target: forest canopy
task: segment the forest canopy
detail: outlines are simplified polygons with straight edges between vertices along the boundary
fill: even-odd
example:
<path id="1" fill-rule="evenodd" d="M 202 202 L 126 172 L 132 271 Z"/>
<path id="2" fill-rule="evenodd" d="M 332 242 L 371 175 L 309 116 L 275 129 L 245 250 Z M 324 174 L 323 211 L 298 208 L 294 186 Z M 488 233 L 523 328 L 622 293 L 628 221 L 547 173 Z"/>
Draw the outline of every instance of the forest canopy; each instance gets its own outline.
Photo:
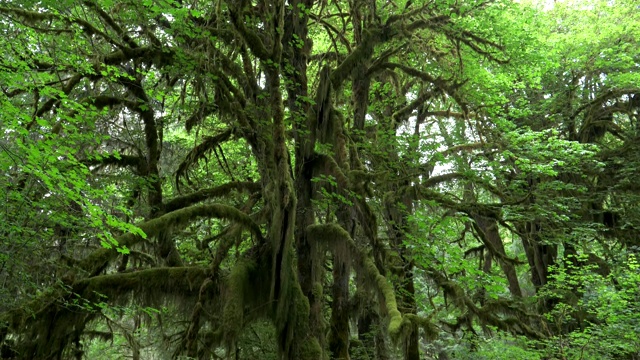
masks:
<path id="1" fill-rule="evenodd" d="M 640 7 L 635 0 L 320 0 L 8 0 L 0 4 L 0 359 L 340 359 L 344 360 L 499 359 L 640 359 L 640 113 Z"/>

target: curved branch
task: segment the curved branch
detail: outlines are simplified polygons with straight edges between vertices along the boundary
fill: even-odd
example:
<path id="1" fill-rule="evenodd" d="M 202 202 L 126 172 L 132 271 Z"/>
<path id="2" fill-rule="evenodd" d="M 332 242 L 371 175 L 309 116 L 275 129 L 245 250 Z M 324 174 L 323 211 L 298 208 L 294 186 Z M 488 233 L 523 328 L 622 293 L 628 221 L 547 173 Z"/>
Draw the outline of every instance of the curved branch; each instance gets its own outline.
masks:
<path id="1" fill-rule="evenodd" d="M 102 19 L 120 36 L 121 36 L 124 41 L 132 48 L 137 48 L 138 44 L 114 21 L 112 17 L 99 6 L 99 4 L 93 1 L 84 1 L 84 4 L 91 8 L 95 10 Z"/>
<path id="2" fill-rule="evenodd" d="M 179 179 L 184 176 L 188 183 L 189 182 L 188 171 L 190 167 L 194 166 L 219 144 L 228 140 L 231 136 L 233 132 L 232 129 L 228 129 L 214 136 L 207 136 L 203 142 L 196 146 L 188 153 L 176 172 L 176 184 L 179 191 L 180 187 Z"/>
<path id="3" fill-rule="evenodd" d="M 60 100 L 58 97 L 53 97 L 47 101 L 41 108 L 36 111 L 34 115 L 34 118 L 26 127 L 28 131 L 36 122 L 37 118 L 41 116 L 45 113 L 51 110 Z M 68 95 L 78 83 L 82 80 L 83 76 L 78 73 L 70 78 L 65 85 L 61 89 L 64 95 Z"/>
<path id="4" fill-rule="evenodd" d="M 434 201 L 447 208 L 471 215 L 473 213 L 474 213 L 498 220 L 501 220 L 500 209 L 505 206 L 510 204 L 506 203 L 493 203 L 489 204 L 473 203 L 459 203 L 438 192 L 429 189 L 425 186 L 419 185 L 405 187 L 402 191 L 415 191 L 416 200 L 422 199 Z"/>
<path id="5" fill-rule="evenodd" d="M 140 242 L 144 238 L 149 238 L 154 237 L 169 228 L 178 229 L 182 228 L 199 218 L 211 218 L 226 219 L 240 224 L 247 229 L 262 242 L 263 238 L 260 227 L 252 220 L 250 216 L 231 206 L 219 204 L 202 205 L 192 206 L 171 212 L 136 226 L 144 232 L 144 237 L 138 234 L 128 233 L 114 239 L 118 242 L 118 247 L 130 247 Z M 120 254 L 112 249 L 99 249 L 84 259 L 79 262 L 79 269 L 90 274 L 96 274 L 106 267 L 111 260 Z"/>
<path id="6" fill-rule="evenodd" d="M 428 91 L 423 94 L 415 99 L 410 103 L 392 114 L 392 118 L 395 124 L 397 124 L 401 122 L 405 119 L 409 117 L 412 113 L 420 107 L 426 102 L 435 96 L 436 96 L 436 92 L 432 91 Z"/>
<path id="7" fill-rule="evenodd" d="M 592 100 L 582 105 L 576 109 L 570 117 L 571 120 L 575 119 L 581 112 L 590 107 L 594 107 L 594 106 L 602 104 L 608 100 L 614 98 L 627 94 L 633 94 L 639 90 L 637 89 L 611 89 L 601 94 Z"/>
<path id="8" fill-rule="evenodd" d="M 178 197 L 171 200 L 165 205 L 165 210 L 169 212 L 181 209 L 199 202 L 212 198 L 225 196 L 226 195 L 233 190 L 244 191 L 251 193 L 259 191 L 262 188 L 260 184 L 252 182 L 230 182 L 214 188 L 204 189 L 188 195 Z"/>
<path id="9" fill-rule="evenodd" d="M 403 64 L 388 62 L 379 64 L 379 68 L 384 68 L 392 70 L 399 69 L 408 75 L 419 78 L 424 81 L 428 82 L 441 89 L 446 89 L 445 84 L 445 80 L 438 78 L 434 77 L 427 73 Z"/>
<path id="10" fill-rule="evenodd" d="M 465 178 L 464 174 L 456 172 L 452 172 L 454 173 L 449 173 L 430 177 L 421 184 L 422 186 L 427 187 L 432 187 L 442 183 L 445 182 L 456 179 Z"/>
<path id="11" fill-rule="evenodd" d="M 76 24 L 82 29 L 84 33 L 90 37 L 96 35 L 101 37 L 111 44 L 118 47 L 122 47 L 122 45 L 117 42 L 105 33 L 100 30 L 90 23 L 82 19 L 66 17 L 58 14 L 43 12 L 30 11 L 18 8 L 0 7 L 0 12 L 7 13 L 11 13 L 21 17 L 27 21 L 24 22 L 30 22 L 50 20 L 62 20 L 69 24 Z M 72 31 L 71 29 L 59 29 L 62 30 L 67 30 Z M 47 31 L 52 31 L 52 29 L 47 29 Z M 33 28 L 32 26 L 26 25 L 28 26 Z"/>
<path id="12" fill-rule="evenodd" d="M 189 133 L 193 127 L 199 124 L 207 117 L 215 112 L 218 108 L 214 103 L 201 102 L 197 107 L 197 108 L 190 117 L 186 119 L 185 124 L 186 131 Z"/>
<path id="13" fill-rule="evenodd" d="M 314 14 L 310 14 L 310 17 L 327 29 L 334 33 L 339 38 L 341 42 L 346 48 L 349 53 L 353 51 L 349 42 L 344 35 L 343 32 L 339 31 L 336 27 L 331 24 L 327 22 L 321 17 L 319 16 Z"/>
<path id="14" fill-rule="evenodd" d="M 374 33 L 370 31 L 363 39 L 361 44 L 350 53 L 331 74 L 331 81 L 334 89 L 340 88 L 342 84 L 348 77 L 351 74 L 352 70 L 372 57 L 375 46 L 380 42 L 379 35 L 379 31 Z"/>

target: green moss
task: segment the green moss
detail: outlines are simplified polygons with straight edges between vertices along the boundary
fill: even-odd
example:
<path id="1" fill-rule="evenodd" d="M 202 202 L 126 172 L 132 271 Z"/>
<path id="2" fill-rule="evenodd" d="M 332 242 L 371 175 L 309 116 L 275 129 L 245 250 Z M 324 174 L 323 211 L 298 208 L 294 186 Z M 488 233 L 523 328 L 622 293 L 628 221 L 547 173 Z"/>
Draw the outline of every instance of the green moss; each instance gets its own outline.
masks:
<path id="1" fill-rule="evenodd" d="M 366 257 L 364 267 L 367 277 L 375 279 L 375 283 L 377 287 L 382 294 L 384 302 L 385 303 L 389 318 L 389 333 L 392 338 L 396 338 L 400 334 L 403 323 L 403 318 L 397 307 L 397 303 L 394 290 L 392 286 L 385 277 L 380 274 L 377 268 L 372 260 Z"/>
<path id="2" fill-rule="evenodd" d="M 144 233 L 144 238 L 150 238 L 156 236 L 165 230 L 171 228 L 177 231 L 181 229 L 189 223 L 198 218 L 214 218 L 227 219 L 235 222 L 250 230 L 252 234 L 262 241 L 263 237 L 259 226 L 247 215 L 234 207 L 220 204 L 206 204 L 193 206 L 181 209 L 137 225 Z M 79 262 L 79 267 L 88 273 L 93 274 L 106 266 L 108 262 L 117 257 L 119 253 L 111 249 L 101 249 L 94 252 L 85 259 Z M 143 240 L 143 236 L 132 233 L 128 233 L 117 238 L 118 246 L 129 248 Z"/>
<path id="3" fill-rule="evenodd" d="M 322 283 L 318 281 L 313 283 L 312 293 L 314 297 L 314 298 L 318 299 L 322 298 L 323 294 L 323 287 Z"/>
<path id="4" fill-rule="evenodd" d="M 244 323 L 244 318 L 245 296 L 248 290 L 251 286 L 251 273 L 256 269 L 256 263 L 245 260 L 237 263 L 233 268 L 228 278 L 228 292 L 223 312 L 223 326 L 225 334 L 225 340 L 229 346 L 235 342 L 243 327 Z"/>
<path id="5" fill-rule="evenodd" d="M 349 235 L 347 231 L 337 224 L 310 225 L 307 229 L 308 238 L 312 241 L 324 242 L 334 249 L 339 248 L 338 244 L 346 244 L 350 252 L 355 258 L 363 277 L 375 285 L 382 297 L 389 317 L 389 332 L 392 337 L 397 339 L 399 336 L 405 323 L 401 314 L 398 310 L 394 289 L 384 276 L 380 274 L 373 260 L 359 249 Z"/>
<path id="6" fill-rule="evenodd" d="M 303 360 L 315 360 L 322 359 L 322 350 L 318 342 L 315 338 L 309 338 L 305 340 L 307 341 L 303 341 L 299 347 L 296 355 L 297 355 L 296 359 Z"/>
<path id="7" fill-rule="evenodd" d="M 302 330 L 306 330 L 305 327 L 308 326 L 308 315 L 310 310 L 310 306 L 307 298 L 303 295 L 301 291 L 295 291 L 294 302 L 296 318 L 291 320 L 294 320 L 295 325 L 297 329 Z"/>

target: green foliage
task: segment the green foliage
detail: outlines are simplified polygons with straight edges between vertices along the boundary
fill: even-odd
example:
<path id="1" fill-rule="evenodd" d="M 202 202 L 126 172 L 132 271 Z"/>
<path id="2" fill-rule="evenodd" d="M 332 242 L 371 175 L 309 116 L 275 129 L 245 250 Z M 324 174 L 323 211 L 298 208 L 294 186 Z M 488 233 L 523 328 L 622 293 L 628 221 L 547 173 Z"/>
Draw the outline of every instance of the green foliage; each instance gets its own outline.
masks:
<path id="1" fill-rule="evenodd" d="M 0 8 L 0 278 L 0 352 L 15 351 L 18 358 L 152 358 L 323 359 L 351 352 L 351 358 L 416 360 L 424 357 L 462 359 L 632 359 L 640 352 L 640 264 L 640 188 L 637 184 L 640 102 L 640 13 L 634 0 L 499 1 L 193 1 L 47 0 L 3 3 Z"/>
<path id="2" fill-rule="evenodd" d="M 566 261 L 562 267 L 556 268 L 553 275 L 555 281 L 539 296 L 564 300 L 556 305 L 547 315 L 550 321 L 551 330 L 555 335 L 546 342 L 547 353 L 571 359 L 615 359 L 638 353 L 640 346 L 636 335 L 640 324 L 638 313 L 637 299 L 640 295 L 640 279 L 636 254 L 621 254 L 617 260 L 621 266 L 605 278 L 592 272 L 597 265 L 588 265 L 586 257 Z M 564 331 L 567 327 L 576 329 L 568 332 Z M 575 323 L 577 318 L 580 323 Z"/>
<path id="3" fill-rule="evenodd" d="M 468 344 L 467 343 L 451 345 L 447 350 L 453 354 L 453 359 L 468 360 L 476 359 L 481 360 L 503 360 L 516 359 L 521 360 L 539 360 L 543 359 L 542 352 L 534 348 L 535 344 L 525 338 L 511 335 L 507 333 L 498 332 L 494 336 L 477 339 Z"/>

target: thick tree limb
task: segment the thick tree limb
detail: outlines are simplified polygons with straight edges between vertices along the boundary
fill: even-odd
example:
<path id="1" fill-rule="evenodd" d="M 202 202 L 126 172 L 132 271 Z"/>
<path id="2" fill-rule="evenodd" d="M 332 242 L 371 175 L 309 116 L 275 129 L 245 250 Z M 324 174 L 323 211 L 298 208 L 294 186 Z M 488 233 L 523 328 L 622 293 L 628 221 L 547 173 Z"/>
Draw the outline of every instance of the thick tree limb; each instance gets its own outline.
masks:
<path id="1" fill-rule="evenodd" d="M 165 207 L 165 211 L 169 212 L 181 209 L 199 202 L 217 197 L 221 197 L 226 195 L 233 190 L 242 191 L 246 191 L 250 193 L 256 192 L 261 189 L 261 185 L 253 182 L 230 182 L 214 188 L 205 189 L 183 196 L 175 198 L 166 203 Z"/>
<path id="2" fill-rule="evenodd" d="M 145 234 L 149 238 L 154 237 L 163 231 L 169 228 L 178 229 L 185 226 L 199 218 L 213 218 L 226 219 L 241 224 L 260 240 L 263 238 L 260 227 L 246 214 L 235 208 L 227 205 L 217 204 L 210 204 L 206 205 L 199 205 L 185 208 L 171 212 L 159 217 L 137 225 Z M 100 249 L 79 262 L 79 268 L 89 274 L 93 274 L 104 268 L 111 260 L 120 254 L 111 249 Z M 130 247 L 141 241 L 142 237 L 136 234 L 128 233 L 116 238 L 119 247 Z"/>

